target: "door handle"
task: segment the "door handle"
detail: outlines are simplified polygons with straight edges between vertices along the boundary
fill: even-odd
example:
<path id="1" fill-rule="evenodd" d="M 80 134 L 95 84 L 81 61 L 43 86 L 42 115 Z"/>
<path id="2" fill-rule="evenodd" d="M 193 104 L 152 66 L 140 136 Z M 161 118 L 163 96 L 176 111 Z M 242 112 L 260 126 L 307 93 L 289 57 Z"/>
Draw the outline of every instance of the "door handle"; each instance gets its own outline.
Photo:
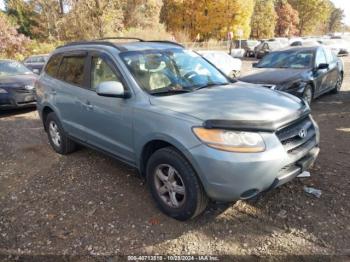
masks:
<path id="1" fill-rule="evenodd" d="M 58 92 L 54 89 L 52 89 L 50 93 L 53 95 L 56 95 L 57 93 Z"/>

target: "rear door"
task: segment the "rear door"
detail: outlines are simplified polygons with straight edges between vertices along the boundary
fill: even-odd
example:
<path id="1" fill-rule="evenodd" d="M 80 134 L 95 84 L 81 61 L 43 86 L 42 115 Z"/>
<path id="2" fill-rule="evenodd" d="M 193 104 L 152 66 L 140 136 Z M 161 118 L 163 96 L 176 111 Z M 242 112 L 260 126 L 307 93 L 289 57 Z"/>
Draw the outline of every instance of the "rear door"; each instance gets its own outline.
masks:
<path id="1" fill-rule="evenodd" d="M 84 96 L 85 88 L 86 90 L 87 80 L 85 74 L 87 59 L 87 52 L 81 51 L 83 52 L 75 52 L 65 53 L 61 61 L 57 77 L 59 80 L 59 84 L 55 86 L 53 91 L 55 94 L 55 104 L 59 111 L 60 115 L 60 119 L 66 132 L 73 136 L 82 140 L 86 140 L 85 132 L 83 124 L 83 105 L 81 101 Z"/>
<path id="2" fill-rule="evenodd" d="M 326 56 L 323 49 L 322 48 L 318 48 L 316 51 L 315 57 L 314 70 L 314 76 L 316 84 L 315 90 L 315 94 L 317 95 L 323 93 L 326 88 L 327 90 L 327 81 L 328 69 L 318 69 L 320 64 L 327 64 L 327 61 Z"/>
<path id="3" fill-rule="evenodd" d="M 329 67 L 327 79 L 327 88 L 325 89 L 330 89 L 334 88 L 338 79 L 339 73 L 337 61 L 331 50 L 327 48 L 324 48 L 327 60 L 327 62 L 329 65 Z"/>

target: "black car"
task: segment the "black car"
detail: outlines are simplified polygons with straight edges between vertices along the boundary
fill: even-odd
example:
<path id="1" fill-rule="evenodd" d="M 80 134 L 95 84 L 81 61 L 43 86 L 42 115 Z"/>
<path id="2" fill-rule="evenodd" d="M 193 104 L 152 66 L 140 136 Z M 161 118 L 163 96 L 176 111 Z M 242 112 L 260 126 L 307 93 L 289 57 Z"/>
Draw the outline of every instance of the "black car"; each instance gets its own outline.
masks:
<path id="1" fill-rule="evenodd" d="M 38 74 L 40 74 L 42 70 L 42 69 L 46 62 L 49 56 L 49 55 L 44 54 L 42 55 L 34 55 L 26 58 L 23 62 L 24 65 L 35 73 Z"/>
<path id="2" fill-rule="evenodd" d="M 284 91 L 305 99 L 310 104 L 312 99 L 330 91 L 337 93 L 342 85 L 344 72 L 343 63 L 330 49 L 319 46 L 313 47 L 295 47 L 273 52 L 267 55 L 257 63 L 252 65 L 256 68 L 251 74 L 242 77 L 238 80 L 245 82 L 259 84 L 274 89 Z"/>
<path id="3" fill-rule="evenodd" d="M 22 64 L 16 61 L 10 60 L 0 60 L 0 109 L 15 108 L 22 107 L 35 106 L 36 102 L 35 96 L 34 83 L 37 77 L 32 71 L 27 68 Z"/>
<path id="4" fill-rule="evenodd" d="M 254 48 L 255 57 L 258 59 L 260 59 L 262 58 L 269 53 L 282 48 L 283 46 L 281 42 L 279 41 L 265 41 L 261 43 Z"/>

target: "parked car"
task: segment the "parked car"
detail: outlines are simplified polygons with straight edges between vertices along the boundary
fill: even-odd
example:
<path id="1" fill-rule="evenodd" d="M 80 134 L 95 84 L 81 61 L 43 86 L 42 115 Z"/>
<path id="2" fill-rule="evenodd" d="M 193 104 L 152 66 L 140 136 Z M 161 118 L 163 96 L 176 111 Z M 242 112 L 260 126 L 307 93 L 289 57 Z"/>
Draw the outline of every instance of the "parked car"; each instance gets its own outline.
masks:
<path id="1" fill-rule="evenodd" d="M 242 65 L 242 61 L 238 58 L 234 58 L 225 52 L 223 51 L 199 51 L 197 52 L 201 55 L 219 69 L 227 76 L 231 78 L 237 78 L 240 74 Z"/>
<path id="2" fill-rule="evenodd" d="M 317 157 L 319 150 L 319 129 L 310 114 L 310 108 L 305 102 L 291 95 L 257 87 L 251 84 L 232 82 L 201 56 L 175 43 L 143 40 L 119 44 L 106 39 L 102 41 L 82 42 L 68 44 L 55 50 L 36 83 L 38 102 L 38 110 L 52 147 L 59 155 L 74 152 L 77 143 L 98 149 L 136 168 L 146 180 L 153 197 L 161 210 L 167 215 L 180 220 L 185 220 L 200 214 L 205 208 L 209 199 L 220 201 L 231 201 L 251 198 L 262 192 L 275 188 L 291 180 L 310 167 Z"/>
<path id="3" fill-rule="evenodd" d="M 313 47 L 295 47 L 273 52 L 263 58 L 259 63 L 255 64 L 255 70 L 251 73 L 240 78 L 240 80 L 249 83 L 262 84 L 270 88 L 290 93 L 304 99 L 310 104 L 313 99 L 327 92 L 338 92 L 342 86 L 344 71 L 343 62 L 328 49 L 321 46 Z"/>
<path id="4" fill-rule="evenodd" d="M 35 73 L 38 74 L 40 74 L 44 65 L 45 64 L 47 60 L 49 55 L 45 54 L 41 55 L 34 55 L 27 58 L 23 61 L 24 65 Z"/>
<path id="5" fill-rule="evenodd" d="M 348 42 L 347 42 L 342 39 L 325 39 L 318 41 L 323 45 L 324 45 L 332 50 L 336 55 L 341 56 L 345 56 L 349 55 L 349 52 L 350 48 Z"/>
<path id="6" fill-rule="evenodd" d="M 16 61 L 10 60 L 0 60 L 0 109 L 18 108 L 21 107 L 35 106 L 35 102 L 34 83 L 36 79 L 36 75 L 22 64 Z"/>
<path id="7" fill-rule="evenodd" d="M 291 43 L 290 46 L 294 47 L 295 46 L 309 46 L 309 47 L 313 46 L 317 46 L 322 45 L 317 41 L 308 39 L 306 40 L 296 41 Z"/>
<path id="8" fill-rule="evenodd" d="M 278 41 L 265 41 L 258 45 L 255 49 L 255 56 L 257 59 L 261 59 L 262 58 L 267 54 L 271 52 L 282 48 L 283 47 L 281 43 Z"/>
<path id="9" fill-rule="evenodd" d="M 235 48 L 240 48 L 245 50 L 244 56 L 249 57 L 254 57 L 255 55 L 254 48 L 260 44 L 260 41 L 256 40 L 235 40 Z"/>
<path id="10" fill-rule="evenodd" d="M 275 38 L 269 39 L 268 42 L 276 42 L 276 41 L 280 43 L 281 47 L 287 47 L 289 44 L 289 39 L 285 37 L 277 37 Z"/>

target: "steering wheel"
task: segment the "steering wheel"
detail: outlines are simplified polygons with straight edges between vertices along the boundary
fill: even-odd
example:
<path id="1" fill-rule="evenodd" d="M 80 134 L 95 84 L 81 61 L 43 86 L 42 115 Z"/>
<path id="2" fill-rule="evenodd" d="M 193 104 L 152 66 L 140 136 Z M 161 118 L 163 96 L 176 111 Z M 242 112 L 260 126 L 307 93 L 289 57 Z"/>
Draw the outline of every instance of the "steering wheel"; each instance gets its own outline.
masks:
<path id="1" fill-rule="evenodd" d="M 184 75 L 184 78 L 191 80 L 192 78 L 198 75 L 198 73 L 194 71 L 191 71 L 187 73 Z"/>

